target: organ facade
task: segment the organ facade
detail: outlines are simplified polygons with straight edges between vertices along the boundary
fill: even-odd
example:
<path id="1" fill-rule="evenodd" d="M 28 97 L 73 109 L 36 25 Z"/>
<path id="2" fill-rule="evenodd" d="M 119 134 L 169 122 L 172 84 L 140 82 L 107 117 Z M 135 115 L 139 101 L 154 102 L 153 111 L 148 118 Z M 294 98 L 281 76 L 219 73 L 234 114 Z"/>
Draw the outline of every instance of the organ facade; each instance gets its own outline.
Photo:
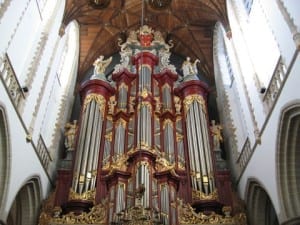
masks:
<path id="1" fill-rule="evenodd" d="M 176 68 L 170 61 L 172 42 L 166 43 L 160 31 L 155 31 L 146 25 L 135 31 L 131 31 L 124 43 L 120 42 L 120 63 L 114 66 L 114 70 L 111 74 L 105 75 L 106 68 L 112 63 L 112 58 L 105 59 L 102 55 L 94 62 L 94 72 L 90 79 L 80 85 L 81 110 L 80 116 L 73 125 L 72 137 L 67 137 L 70 143 L 66 144 L 67 152 L 58 171 L 56 188 L 45 204 L 40 217 L 40 224 L 162 224 L 166 225 L 187 224 L 246 224 L 245 215 L 239 211 L 231 185 L 230 175 L 225 162 L 220 155 L 221 127 L 211 122 L 208 106 L 209 85 L 199 79 L 199 60 L 192 61 L 188 56 L 180 68 Z M 178 74 L 182 69 L 183 75 Z"/>

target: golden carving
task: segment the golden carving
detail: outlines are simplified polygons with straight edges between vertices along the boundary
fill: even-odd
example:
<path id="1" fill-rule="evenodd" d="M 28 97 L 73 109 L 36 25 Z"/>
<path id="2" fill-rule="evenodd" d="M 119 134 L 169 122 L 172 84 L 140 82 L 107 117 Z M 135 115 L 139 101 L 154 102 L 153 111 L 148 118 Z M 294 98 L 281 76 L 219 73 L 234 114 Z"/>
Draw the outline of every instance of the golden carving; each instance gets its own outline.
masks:
<path id="1" fill-rule="evenodd" d="M 55 197 L 56 193 L 54 190 L 43 203 L 42 206 L 42 213 L 40 214 L 39 221 L 38 225 L 48 225 L 50 220 L 51 220 L 53 214 L 54 202 Z"/>
<path id="2" fill-rule="evenodd" d="M 100 109 L 100 112 L 102 112 L 102 117 L 104 112 L 106 100 L 105 99 L 102 95 L 100 95 L 92 93 L 92 94 L 87 95 L 84 102 L 83 109 L 85 111 L 87 106 L 92 100 L 96 101 Z"/>
<path id="3" fill-rule="evenodd" d="M 182 107 L 180 98 L 176 96 L 174 98 L 175 111 L 177 115 L 181 113 L 181 107 Z"/>
<path id="4" fill-rule="evenodd" d="M 212 120 L 212 125 L 210 127 L 211 135 L 213 136 L 214 146 L 214 147 L 218 149 L 220 146 L 220 142 L 223 142 L 223 138 L 221 132 L 222 128 L 223 129 L 221 125 L 217 125 L 215 122 L 215 120 Z"/>
<path id="5" fill-rule="evenodd" d="M 119 85 L 119 89 L 118 87 L 119 91 L 122 89 L 125 89 L 128 93 L 128 86 L 123 82 Z"/>
<path id="6" fill-rule="evenodd" d="M 72 212 L 62 216 L 63 217 L 56 218 L 52 218 L 51 223 L 52 224 L 97 224 L 102 225 L 106 224 L 107 218 L 107 211 L 105 206 L 101 204 L 100 204 L 93 207 L 89 213 L 84 212 L 80 215 L 76 215 Z"/>
<path id="7" fill-rule="evenodd" d="M 121 126 L 125 129 L 126 128 L 126 124 L 127 122 L 123 119 L 122 118 L 118 120 L 116 124 L 116 126 L 122 125 Z"/>
<path id="8" fill-rule="evenodd" d="M 155 160 L 156 164 L 155 166 L 156 170 L 160 171 L 164 171 L 171 170 L 175 168 L 175 164 L 171 164 L 165 157 L 161 156 L 159 156 L 158 158 L 157 156 L 156 162 Z"/>
<path id="9" fill-rule="evenodd" d="M 202 108 L 206 113 L 206 105 L 205 101 L 201 95 L 193 94 L 194 95 L 190 95 L 185 98 L 183 102 L 185 110 L 185 113 L 187 113 L 189 109 L 191 104 L 195 101 L 199 103 L 202 107 Z"/>
<path id="10" fill-rule="evenodd" d="M 192 207 L 188 204 L 183 204 L 181 200 L 179 200 L 178 211 L 179 225 L 187 224 L 191 225 L 196 224 L 213 224 L 234 225 L 245 225 L 247 224 L 246 219 L 246 217 L 244 213 L 240 213 L 232 217 L 232 216 L 228 214 L 224 216 L 222 215 L 217 214 L 213 211 L 212 213 L 207 215 L 201 212 L 200 213 L 196 213 Z"/>
<path id="11" fill-rule="evenodd" d="M 218 193 L 216 188 L 212 193 L 208 194 L 206 194 L 200 191 L 196 190 L 192 190 L 192 197 L 193 199 L 208 200 L 218 200 Z"/>
<path id="12" fill-rule="evenodd" d="M 105 135 L 105 139 L 110 142 L 112 141 L 112 132 L 109 132 L 109 133 Z"/>
<path id="13" fill-rule="evenodd" d="M 75 137 L 77 130 L 78 126 L 77 124 L 77 120 L 73 120 L 73 122 L 68 122 L 65 126 L 65 133 L 64 131 L 65 139 L 65 147 L 69 150 L 74 150 L 75 138 Z"/>
<path id="14" fill-rule="evenodd" d="M 141 97 L 146 98 L 150 95 L 151 95 L 151 91 L 150 93 L 145 87 L 140 93 L 139 91 L 139 96 L 143 96 Z"/>
<path id="15" fill-rule="evenodd" d="M 167 120 L 164 120 L 163 124 L 163 128 L 164 130 L 167 124 L 168 126 L 168 123 L 171 127 L 172 129 L 173 127 L 173 123 L 170 119 L 166 119 Z"/>
<path id="16" fill-rule="evenodd" d="M 90 190 L 81 194 L 80 194 L 76 192 L 71 188 L 69 192 L 69 200 L 76 200 L 80 199 L 81 200 L 85 200 L 94 201 L 95 197 L 95 190 Z"/>
<path id="17" fill-rule="evenodd" d="M 108 114 L 112 115 L 114 112 L 115 106 L 117 105 L 117 101 L 115 100 L 115 96 L 111 96 L 108 102 Z"/>
<path id="18" fill-rule="evenodd" d="M 139 33 L 143 35 L 153 34 L 152 33 L 154 32 L 152 28 L 147 25 L 142 25 L 144 26 L 140 27 Z"/>
<path id="19" fill-rule="evenodd" d="M 93 64 L 94 68 L 94 73 L 97 74 L 101 75 L 104 74 L 105 70 L 110 63 L 111 63 L 112 59 L 112 57 L 108 58 L 109 59 L 104 60 L 104 56 L 102 55 L 100 55 L 95 61 Z"/>
<path id="20" fill-rule="evenodd" d="M 179 142 L 183 140 L 184 136 L 182 134 L 178 133 L 176 133 L 176 141 Z"/>
<path id="21" fill-rule="evenodd" d="M 112 160 L 111 164 L 107 163 L 101 168 L 104 170 L 109 170 L 109 175 L 113 173 L 116 170 L 126 171 L 127 169 L 127 165 L 128 155 L 124 154 L 120 155 L 117 155 L 112 158 Z"/>
<path id="22" fill-rule="evenodd" d="M 146 101 L 142 101 L 138 106 L 138 109 L 140 109 L 140 106 L 144 107 L 142 106 L 149 107 L 147 108 L 151 111 L 149 112 L 152 112 L 152 107 L 151 103 Z"/>
<path id="23" fill-rule="evenodd" d="M 126 154 L 121 154 L 123 155 L 118 155 L 114 157 L 113 158 L 112 163 L 110 167 L 111 170 L 119 170 L 126 171 L 127 167 L 127 163 L 128 157 Z"/>

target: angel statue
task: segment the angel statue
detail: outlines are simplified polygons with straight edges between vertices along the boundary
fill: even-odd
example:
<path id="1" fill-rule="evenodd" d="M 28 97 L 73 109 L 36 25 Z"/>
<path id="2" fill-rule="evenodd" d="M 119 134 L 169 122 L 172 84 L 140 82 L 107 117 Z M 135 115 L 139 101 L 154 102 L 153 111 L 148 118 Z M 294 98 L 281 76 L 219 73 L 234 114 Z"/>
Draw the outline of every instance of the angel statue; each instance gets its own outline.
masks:
<path id="1" fill-rule="evenodd" d="M 185 61 L 183 62 L 181 70 L 182 68 L 183 72 L 184 77 L 185 76 L 192 75 L 196 75 L 198 74 L 197 63 L 201 61 L 198 59 L 195 60 L 193 64 L 190 60 L 190 57 L 187 57 Z"/>
<path id="2" fill-rule="evenodd" d="M 108 58 L 109 59 L 104 60 L 104 56 L 102 55 L 98 57 L 93 64 L 94 68 L 94 75 L 100 75 L 104 76 L 104 73 L 107 67 L 111 62 L 112 61 L 112 57 Z"/>

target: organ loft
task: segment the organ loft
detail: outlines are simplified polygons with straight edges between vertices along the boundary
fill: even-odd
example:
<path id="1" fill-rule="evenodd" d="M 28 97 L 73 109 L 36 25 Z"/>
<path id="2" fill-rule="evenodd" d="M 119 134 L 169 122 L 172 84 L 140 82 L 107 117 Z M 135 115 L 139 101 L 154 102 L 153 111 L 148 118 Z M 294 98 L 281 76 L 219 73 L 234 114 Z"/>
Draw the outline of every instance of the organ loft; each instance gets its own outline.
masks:
<path id="1" fill-rule="evenodd" d="M 120 60 L 111 73 L 105 74 L 107 67 L 113 63 L 112 57 L 101 56 L 95 60 L 93 74 L 90 78 L 81 84 L 79 92 L 81 101 L 80 114 L 76 120 L 66 125 L 65 138 L 66 157 L 62 161 L 57 173 L 57 179 L 55 189 L 43 206 L 39 221 L 39 225 L 74 224 L 157 224 L 169 225 L 190 224 L 224 224 L 229 225 L 246 224 L 246 218 L 231 186 L 230 174 L 225 162 L 221 157 L 222 127 L 210 118 L 208 106 L 209 85 L 199 78 L 198 68 L 201 67 L 201 62 L 186 57 L 180 68 L 176 68 L 170 61 L 172 42 L 166 42 L 161 32 L 144 25 L 138 30 L 131 31 L 125 41 L 120 41 Z"/>

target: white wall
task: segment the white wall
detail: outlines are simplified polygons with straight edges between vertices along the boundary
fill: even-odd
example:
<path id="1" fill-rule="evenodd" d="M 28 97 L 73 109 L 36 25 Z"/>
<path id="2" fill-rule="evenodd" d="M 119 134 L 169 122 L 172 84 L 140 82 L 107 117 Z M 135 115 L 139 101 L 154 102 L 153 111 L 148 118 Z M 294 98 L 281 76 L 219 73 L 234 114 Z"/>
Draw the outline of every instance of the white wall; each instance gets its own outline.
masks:
<path id="1" fill-rule="evenodd" d="M 252 106 L 252 112 L 257 123 L 261 136 L 261 143 L 257 142 L 254 146 L 255 140 L 251 138 L 251 148 L 254 148 L 253 153 L 244 171 L 238 179 L 237 187 L 242 198 L 246 200 L 249 181 L 256 180 L 270 197 L 278 216 L 279 222 L 285 221 L 281 206 L 278 184 L 276 155 L 277 153 L 277 138 L 281 115 L 282 110 L 290 104 L 300 100 L 299 90 L 300 84 L 300 60 L 299 51 L 293 39 L 292 31 L 279 8 L 277 1 L 271 0 L 253 0 L 259 1 L 264 11 L 267 18 L 268 25 L 272 32 L 280 50 L 280 54 L 287 69 L 287 74 L 288 78 L 270 115 L 263 110 L 263 102 L 251 73 L 255 70 L 255 60 L 251 62 L 251 57 L 255 57 L 255 55 L 250 56 L 247 47 L 235 49 L 236 51 L 245 51 L 244 62 L 240 61 L 241 70 L 237 77 L 242 75 L 242 79 L 236 80 L 239 91 L 243 97 L 241 99 L 242 103 L 239 105 L 245 114 L 245 118 L 248 130 L 249 137 L 254 131 L 250 125 L 253 121 L 249 115 Z M 300 18 L 299 14 L 300 8 L 298 0 L 285 0 L 284 3 L 297 28 L 299 33 Z M 235 16 L 237 17 L 242 13 L 240 8 L 231 8 L 236 11 L 236 16 L 230 15 L 230 20 L 237 32 L 242 32 L 244 36 L 248 32 L 244 32 L 242 27 L 247 21 L 245 20 L 237 26 Z M 239 38 L 232 39 L 233 45 L 248 44 Z M 229 7 L 237 3 L 242 1 L 228 0 Z M 243 85 L 245 85 L 248 92 L 248 101 L 250 98 L 250 106 L 247 102 L 247 93 L 244 92 Z M 238 125 L 238 122 L 234 122 L 234 125 Z M 236 55 L 243 55 L 241 52 Z M 235 31 L 233 29 L 233 37 Z M 271 50 L 268 54 L 272 54 Z M 259 38 L 260 33 L 257 33 Z M 253 63 L 253 68 L 250 64 Z M 242 150 L 238 149 L 239 153 Z"/>
<path id="2" fill-rule="evenodd" d="M 56 114 L 61 106 L 62 96 L 67 95 L 73 91 L 68 89 L 67 92 L 62 92 L 67 89 L 59 90 L 59 101 L 49 106 L 48 101 L 53 83 L 56 78 L 56 73 L 61 59 L 61 55 L 65 42 L 61 41 L 59 34 L 65 3 L 65 1 L 60 1 L 48 0 L 45 7 L 40 12 L 36 0 L 12 0 L 0 20 L 0 29 L 1 33 L 0 46 L 0 56 L 2 60 L 7 53 L 20 84 L 31 83 L 29 91 L 26 95 L 25 101 L 22 109 L 17 110 L 13 105 L 3 82 L 0 80 L 0 94 L 1 98 L 0 103 L 6 112 L 6 118 L 9 132 L 8 141 L 10 144 L 9 149 L 11 158 L 9 167 L 8 168 L 10 177 L 5 198 L 6 202 L 3 208 L 0 209 L 0 221 L 6 221 L 11 206 L 17 194 L 20 190 L 28 181 L 34 177 L 39 180 L 40 186 L 41 199 L 45 199 L 49 193 L 49 191 L 53 184 L 51 171 L 46 171 L 40 161 L 36 151 L 37 141 L 46 119 L 45 116 L 47 107 L 54 110 L 55 116 L 60 116 Z M 68 77 L 73 77 L 76 72 L 76 62 L 70 66 L 69 73 L 64 84 L 72 89 L 75 86 L 69 85 L 73 81 Z M 31 141 L 26 140 L 26 136 L 31 129 L 33 139 Z M 52 154 L 53 159 L 52 164 L 56 164 L 58 156 L 58 151 L 56 154 Z M 51 143 L 54 134 L 50 134 L 44 142 Z M 77 62 L 78 53 L 75 49 L 73 61 Z M 32 66 L 36 66 L 33 74 Z M 43 43 L 45 41 L 43 48 L 39 48 Z M 52 123 L 56 123 L 56 118 L 54 118 Z M 64 123 L 67 118 L 60 122 Z"/>

